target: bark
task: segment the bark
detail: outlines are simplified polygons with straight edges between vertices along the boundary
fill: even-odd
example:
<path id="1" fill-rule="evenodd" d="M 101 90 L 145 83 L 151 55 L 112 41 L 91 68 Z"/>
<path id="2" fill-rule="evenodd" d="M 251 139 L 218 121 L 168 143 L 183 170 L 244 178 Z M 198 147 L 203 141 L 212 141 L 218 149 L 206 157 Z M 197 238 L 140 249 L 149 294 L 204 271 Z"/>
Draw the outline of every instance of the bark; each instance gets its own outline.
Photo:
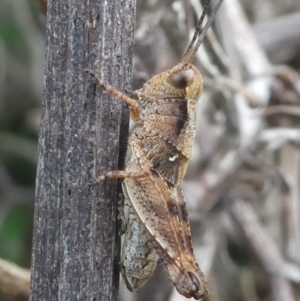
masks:
<path id="1" fill-rule="evenodd" d="M 119 238 L 117 232 L 117 201 L 121 195 L 120 180 L 107 180 L 97 185 L 89 185 L 99 176 L 110 170 L 122 169 L 124 163 L 128 126 L 128 108 L 119 100 L 105 93 L 95 86 L 84 70 L 89 68 L 96 72 L 103 80 L 122 91 L 131 89 L 133 38 L 135 7 L 135 0 L 110 1 L 90 0 L 84 1 L 78 0 L 48 1 L 45 70 L 45 86 L 43 102 L 36 187 L 36 194 L 32 259 L 32 287 L 31 301 L 80 300 L 117 300 L 119 277 Z"/>

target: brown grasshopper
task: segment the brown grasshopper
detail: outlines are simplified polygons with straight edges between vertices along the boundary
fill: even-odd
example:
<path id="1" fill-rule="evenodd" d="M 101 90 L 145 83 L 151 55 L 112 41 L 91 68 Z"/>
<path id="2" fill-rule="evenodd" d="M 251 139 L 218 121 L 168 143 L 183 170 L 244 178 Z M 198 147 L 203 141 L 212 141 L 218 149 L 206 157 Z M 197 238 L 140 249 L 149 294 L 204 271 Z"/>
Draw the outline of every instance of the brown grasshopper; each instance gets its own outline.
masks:
<path id="1" fill-rule="evenodd" d="M 87 71 L 93 78 L 94 82 L 107 92 L 116 96 L 129 105 L 132 119 L 137 123 L 129 138 L 125 167 L 125 171 L 110 171 L 104 177 L 115 178 L 123 178 L 123 190 L 126 201 L 130 207 L 127 222 L 128 226 L 123 246 L 121 267 L 127 286 L 131 290 L 137 289 L 150 277 L 156 265 L 158 258 L 163 259 L 171 278 L 179 293 L 189 298 L 201 299 L 207 292 L 207 287 L 205 279 L 197 263 L 193 252 L 190 229 L 184 198 L 180 186 L 186 171 L 187 165 L 192 153 L 195 134 L 196 106 L 202 91 L 202 77 L 199 70 L 191 63 L 209 28 L 223 0 L 219 0 L 205 26 L 201 28 L 207 9 L 207 5 L 201 16 L 192 40 L 182 60 L 178 65 L 155 76 L 145 83 L 143 87 L 135 93 L 135 97 L 129 97 L 110 86 L 105 84 L 91 71 Z M 137 247 L 134 251 L 131 247 L 130 243 Z"/>

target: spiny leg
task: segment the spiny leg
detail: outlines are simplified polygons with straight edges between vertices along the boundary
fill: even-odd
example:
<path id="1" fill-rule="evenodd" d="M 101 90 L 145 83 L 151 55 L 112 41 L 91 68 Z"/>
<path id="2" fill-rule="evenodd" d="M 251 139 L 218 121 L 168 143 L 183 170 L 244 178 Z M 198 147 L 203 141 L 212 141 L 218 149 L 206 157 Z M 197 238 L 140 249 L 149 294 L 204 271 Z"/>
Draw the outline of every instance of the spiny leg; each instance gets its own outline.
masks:
<path id="1" fill-rule="evenodd" d="M 123 178 L 121 179 L 130 178 L 134 178 L 132 179 L 140 178 L 145 176 L 145 173 L 137 173 L 122 171 L 112 171 L 108 172 L 103 176 L 100 178 Z M 118 201 L 118 218 L 120 221 L 121 222 L 121 226 L 119 231 L 119 235 L 123 235 L 126 231 L 127 224 L 124 212 L 124 199 L 122 198 L 121 197 Z"/>
<path id="2" fill-rule="evenodd" d="M 151 166 L 149 161 L 146 156 L 141 146 L 141 142 L 137 139 L 131 139 L 129 142 L 129 147 L 131 148 L 132 152 L 134 155 L 137 163 L 143 174 L 148 176 L 152 174 L 151 170 Z"/>
<path id="3" fill-rule="evenodd" d="M 120 99 L 128 105 L 131 111 L 131 118 L 135 121 L 141 121 L 142 119 L 140 113 L 140 109 L 138 104 L 136 100 L 127 96 L 121 92 L 111 86 L 104 83 L 94 72 L 90 70 L 86 70 L 85 72 L 90 75 L 95 83 L 102 88 L 108 93 L 112 94 Z"/>
<path id="4" fill-rule="evenodd" d="M 117 178 L 123 179 L 128 178 L 135 179 L 145 177 L 145 172 L 141 171 L 142 172 L 130 172 L 119 170 L 115 170 L 117 171 L 110 171 L 103 175 L 97 178 L 95 183 L 99 183 L 108 178 L 112 179 Z"/>
<path id="5" fill-rule="evenodd" d="M 97 178 L 95 182 L 90 185 L 96 185 L 103 181 L 107 178 L 113 178 L 111 179 L 118 178 L 124 179 L 126 178 L 130 178 L 134 179 L 138 178 L 145 177 L 145 173 L 143 172 L 129 172 L 117 170 L 116 171 L 112 171 L 108 172 L 104 175 L 101 176 Z M 124 201 L 121 197 L 118 201 L 118 218 L 121 222 L 121 226 L 119 231 L 119 235 L 123 235 L 125 233 L 126 229 L 126 219 L 124 213 Z"/>
<path id="6" fill-rule="evenodd" d="M 127 223 L 124 211 L 125 204 L 124 199 L 123 197 L 122 197 L 118 199 L 117 207 L 118 211 L 118 218 L 120 221 L 121 225 L 119 230 L 118 233 L 120 236 L 124 234 L 126 232 L 127 224 Z"/>
<path id="7" fill-rule="evenodd" d="M 146 174 L 144 171 L 136 172 L 128 172 L 120 170 L 115 170 L 117 171 L 110 171 L 105 174 L 98 177 L 96 179 L 94 182 L 89 183 L 89 186 L 94 186 L 99 184 L 105 180 L 106 178 L 111 179 L 118 179 L 116 178 L 123 179 L 127 178 L 136 179 L 141 178 L 146 176 Z"/>

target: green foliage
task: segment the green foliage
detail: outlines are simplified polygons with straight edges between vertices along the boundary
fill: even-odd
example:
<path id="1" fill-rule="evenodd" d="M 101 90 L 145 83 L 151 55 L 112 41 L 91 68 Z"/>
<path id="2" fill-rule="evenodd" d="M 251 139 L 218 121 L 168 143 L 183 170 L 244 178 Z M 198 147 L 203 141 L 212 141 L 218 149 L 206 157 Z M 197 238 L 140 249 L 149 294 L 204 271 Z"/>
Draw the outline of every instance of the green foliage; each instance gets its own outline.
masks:
<path id="1" fill-rule="evenodd" d="M 6 215 L 0 227 L 0 257 L 1 257 L 21 265 L 25 265 L 29 267 L 29 260 L 28 262 L 30 252 L 28 252 L 29 239 L 31 239 L 32 215 L 32 206 L 18 205 L 20 206 L 14 206 Z"/>

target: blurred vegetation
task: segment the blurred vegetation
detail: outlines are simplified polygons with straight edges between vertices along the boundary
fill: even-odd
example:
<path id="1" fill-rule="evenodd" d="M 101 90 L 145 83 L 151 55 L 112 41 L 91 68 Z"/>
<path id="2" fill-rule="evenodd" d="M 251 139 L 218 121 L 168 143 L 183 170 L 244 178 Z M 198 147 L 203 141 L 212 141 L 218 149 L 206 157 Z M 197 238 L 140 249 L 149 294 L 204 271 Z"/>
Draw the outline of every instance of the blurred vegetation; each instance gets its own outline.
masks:
<path id="1" fill-rule="evenodd" d="M 11 1 L 1 0 L 0 5 L 0 257 L 16 263 L 24 267 L 30 268 L 34 190 L 36 168 L 37 144 L 39 125 L 39 118 L 43 85 L 43 71 L 45 16 L 40 11 L 39 4 L 35 1 Z M 8 300 L 0 294 L 0 301 Z"/>

